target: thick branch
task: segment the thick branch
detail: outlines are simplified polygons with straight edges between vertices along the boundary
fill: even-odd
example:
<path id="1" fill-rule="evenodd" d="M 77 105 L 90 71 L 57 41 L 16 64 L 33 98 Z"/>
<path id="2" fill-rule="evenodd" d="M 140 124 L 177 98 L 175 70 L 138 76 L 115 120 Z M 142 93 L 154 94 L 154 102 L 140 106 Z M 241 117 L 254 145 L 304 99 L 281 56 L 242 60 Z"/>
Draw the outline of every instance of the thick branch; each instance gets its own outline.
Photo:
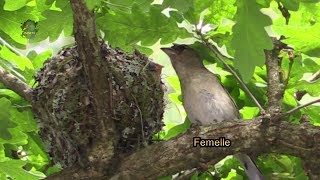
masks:
<path id="1" fill-rule="evenodd" d="M 0 83 L 3 83 L 7 88 L 12 90 L 16 92 L 16 93 L 30 102 L 32 101 L 32 89 L 25 83 L 1 67 L 0 68 Z"/>
<path id="2" fill-rule="evenodd" d="M 111 106 L 112 105 L 106 102 L 112 102 L 111 100 L 110 77 L 110 71 L 108 75 L 108 68 L 104 68 L 101 55 L 101 51 L 96 32 L 96 26 L 94 16 L 94 14 L 88 10 L 83 0 L 71 0 L 71 6 L 74 13 L 73 15 L 74 19 L 74 26 L 75 38 L 80 59 L 82 63 L 85 75 L 86 75 L 86 82 L 89 87 L 93 107 L 94 121 L 96 121 L 97 127 L 97 133 L 101 137 L 96 137 L 95 140 L 100 143 L 94 143 L 95 145 L 91 151 L 92 162 L 98 161 L 102 162 L 99 156 L 104 156 L 102 166 L 104 166 L 110 162 L 114 154 L 115 140 L 115 125 L 111 117 L 112 113 Z"/>
<path id="3" fill-rule="evenodd" d="M 212 126 L 203 128 L 200 130 L 193 130 L 169 141 L 152 145 L 128 157 L 120 166 L 119 173 L 113 178 L 120 178 L 125 176 L 149 179 L 155 179 L 156 177 L 173 174 L 182 170 L 191 169 L 198 166 L 199 162 L 205 163 L 214 164 L 221 160 L 225 156 L 242 151 L 252 156 L 270 152 L 297 156 L 303 158 L 307 164 L 310 171 L 315 175 L 319 175 L 320 162 L 318 160 L 320 156 L 320 138 L 320 128 L 307 124 L 296 125 L 283 121 L 277 126 L 271 126 L 267 129 L 262 120 L 255 120 L 253 121 L 247 121 L 225 122 L 216 124 Z M 193 147 L 193 137 L 210 138 L 216 139 L 220 137 L 224 137 L 230 139 L 232 143 L 231 147 L 215 147 L 207 148 Z"/>

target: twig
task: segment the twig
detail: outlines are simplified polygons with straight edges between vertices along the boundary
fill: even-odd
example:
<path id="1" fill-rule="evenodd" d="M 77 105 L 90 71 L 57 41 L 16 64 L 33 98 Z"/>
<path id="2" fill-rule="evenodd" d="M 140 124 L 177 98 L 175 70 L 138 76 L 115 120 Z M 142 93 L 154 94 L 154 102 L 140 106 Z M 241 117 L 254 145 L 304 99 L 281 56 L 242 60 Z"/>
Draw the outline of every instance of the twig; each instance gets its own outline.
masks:
<path id="1" fill-rule="evenodd" d="M 131 10 L 131 7 L 118 4 L 111 3 L 105 0 L 101 1 L 105 3 L 108 5 L 116 7 L 124 8 L 130 10 Z"/>
<path id="2" fill-rule="evenodd" d="M 138 102 L 136 98 L 134 97 L 136 96 L 132 96 L 134 95 L 130 93 L 133 98 L 135 102 L 135 106 L 136 106 L 139 112 L 140 116 L 141 129 L 142 133 L 142 142 L 146 141 L 145 140 L 144 131 L 144 125 L 143 121 L 142 112 L 138 104 Z"/>
<path id="3" fill-rule="evenodd" d="M 296 107 L 284 113 L 283 113 L 276 118 L 281 118 L 286 116 L 298 110 L 311 105 L 317 103 L 319 103 L 320 101 L 320 99 L 319 99 L 312 101 L 302 105 Z"/>
<path id="4" fill-rule="evenodd" d="M 284 91 L 287 87 L 288 83 L 290 79 L 291 72 L 294 61 L 294 57 L 293 52 L 292 50 L 288 50 L 289 60 L 289 65 L 288 70 L 287 77 L 284 83 L 284 87 L 283 89 Z"/>
<path id="5" fill-rule="evenodd" d="M 208 41 L 203 35 L 202 33 L 201 35 L 201 30 L 197 32 L 199 36 L 200 36 L 202 41 L 217 57 L 231 73 L 236 79 L 240 85 L 241 85 L 243 89 L 249 96 L 258 107 L 260 109 L 260 113 L 263 114 L 265 113 L 265 111 L 258 101 L 247 87 L 241 79 L 237 74 L 224 60 L 224 58 L 227 58 L 220 53 L 218 49 L 209 42 Z"/>
<path id="6" fill-rule="evenodd" d="M 23 54 L 15 48 L 8 43 L 3 39 L 0 37 L 0 41 L 3 45 L 4 46 L 8 47 L 11 51 L 20 56 L 26 56 Z"/>
<path id="7" fill-rule="evenodd" d="M 320 70 L 319 70 L 311 76 L 309 81 L 312 82 L 313 82 L 317 81 L 320 77 Z"/>
<path id="8" fill-rule="evenodd" d="M 32 101 L 32 89 L 25 83 L 10 73 L 0 66 L 0 83 L 3 83 L 8 89 L 12 90 L 25 99 L 30 102 Z"/>
<path id="9" fill-rule="evenodd" d="M 291 15 L 288 9 L 286 9 L 282 4 L 281 5 L 279 1 L 278 4 L 278 8 L 282 14 L 282 15 L 285 19 L 286 21 L 286 25 L 288 25 L 289 21 Z"/>

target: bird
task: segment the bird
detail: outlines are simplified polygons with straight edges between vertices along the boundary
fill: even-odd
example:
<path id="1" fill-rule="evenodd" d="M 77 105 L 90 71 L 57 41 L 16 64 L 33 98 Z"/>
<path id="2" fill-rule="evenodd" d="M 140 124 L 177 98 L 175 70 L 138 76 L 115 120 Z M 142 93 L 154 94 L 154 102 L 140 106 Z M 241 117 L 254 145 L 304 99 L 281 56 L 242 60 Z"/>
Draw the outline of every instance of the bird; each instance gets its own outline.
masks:
<path id="1" fill-rule="evenodd" d="M 183 105 L 192 124 L 199 125 L 208 125 L 229 120 L 235 120 L 240 118 L 239 112 L 235 103 L 226 89 L 222 85 L 217 77 L 204 66 L 200 57 L 196 51 L 187 45 L 181 44 L 182 45 L 175 44 L 171 47 L 167 48 L 162 48 L 160 49 L 169 56 L 171 63 L 179 79 L 180 83 L 183 101 Z M 264 178 L 255 164 L 247 154 L 240 153 L 235 155 L 235 156 L 243 167 L 250 180 L 264 180 Z"/>

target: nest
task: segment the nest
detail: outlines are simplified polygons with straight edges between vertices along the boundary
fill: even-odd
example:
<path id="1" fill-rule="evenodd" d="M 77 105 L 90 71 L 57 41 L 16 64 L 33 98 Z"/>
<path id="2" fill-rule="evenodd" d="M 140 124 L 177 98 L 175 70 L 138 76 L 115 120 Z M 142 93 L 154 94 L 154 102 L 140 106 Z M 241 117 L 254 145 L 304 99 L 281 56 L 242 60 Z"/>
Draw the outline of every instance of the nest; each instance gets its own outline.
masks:
<path id="1" fill-rule="evenodd" d="M 62 50 L 54 57 L 45 61 L 43 68 L 37 73 L 36 80 L 38 84 L 33 93 L 36 114 L 40 127 L 40 134 L 45 143 L 47 150 L 53 159 L 54 163 L 59 163 L 63 167 L 69 167 L 77 162 L 81 162 L 86 155 L 88 147 L 92 146 L 98 136 L 96 130 L 97 126 L 94 120 L 93 108 L 90 94 L 81 62 L 78 57 L 76 45 Z M 117 153 L 129 153 L 135 151 L 140 147 L 151 143 L 154 134 L 160 131 L 163 125 L 162 120 L 164 108 L 162 83 L 160 78 L 161 66 L 152 62 L 145 56 L 136 51 L 132 54 L 128 54 L 118 49 L 114 49 L 101 42 L 101 50 L 104 61 L 103 66 L 110 66 L 112 77 L 112 102 L 113 112 L 112 117 L 116 124 L 117 134 L 119 140 L 117 144 Z"/>

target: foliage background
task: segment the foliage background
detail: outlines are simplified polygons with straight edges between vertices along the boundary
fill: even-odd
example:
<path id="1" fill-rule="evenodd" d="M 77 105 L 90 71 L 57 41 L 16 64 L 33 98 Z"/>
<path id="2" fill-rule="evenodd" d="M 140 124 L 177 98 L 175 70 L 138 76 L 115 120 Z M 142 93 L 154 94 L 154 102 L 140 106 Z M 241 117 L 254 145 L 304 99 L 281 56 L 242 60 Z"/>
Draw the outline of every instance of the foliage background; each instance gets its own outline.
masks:
<path id="1" fill-rule="evenodd" d="M 163 73 L 163 79 L 167 86 L 166 102 L 167 106 L 164 119 L 166 125 L 163 131 L 159 133 L 161 138 L 169 139 L 186 130 L 190 125 L 189 121 L 185 121 L 186 115 L 181 102 L 181 92 L 178 79 L 173 70 L 167 57 L 159 48 L 176 43 L 191 44 L 201 55 L 207 68 L 217 74 L 236 102 L 244 119 L 250 119 L 258 115 L 259 110 L 243 91 L 239 87 L 236 81 L 231 75 L 209 50 L 201 44 L 196 31 L 202 31 L 218 48 L 221 53 L 228 57 L 233 57 L 234 61 L 226 62 L 233 65 L 261 104 L 266 104 L 266 69 L 264 65 L 264 49 L 272 49 L 272 43 L 269 36 L 278 37 L 282 35 L 286 37 L 283 42 L 294 48 L 296 55 L 283 101 L 283 108 L 286 110 L 319 97 L 320 81 L 309 81 L 313 74 L 320 70 L 320 23 L 320 4 L 318 0 L 255 0 L 166 0 L 162 1 L 138 0 L 86 0 L 88 7 L 95 12 L 98 32 L 112 47 L 119 47 L 129 52 L 136 49 L 150 56 L 156 62 L 164 66 Z M 0 66 L 16 76 L 31 86 L 35 86 L 33 76 L 44 61 L 56 54 L 59 49 L 74 42 L 72 37 L 73 29 L 72 13 L 69 2 L 65 0 L 0 0 Z M 9 177 L 16 179 L 38 179 L 59 171 L 59 165 L 50 164 L 50 159 L 38 135 L 38 125 L 32 114 L 30 105 L 14 92 L 0 84 L 0 180 Z M 301 159 L 294 157 L 276 154 L 267 154 L 259 157 L 258 165 L 263 173 L 276 175 L 280 179 L 307 179 L 301 167 Z M 211 176 L 208 172 L 202 173 L 197 173 L 192 177 L 197 179 L 218 177 L 224 179 L 244 179 L 243 171 L 236 160 L 231 157 L 227 157 L 210 170 Z M 303 114 L 307 114 L 311 123 L 318 126 L 320 122 L 320 107 L 316 104 L 291 115 L 289 120 L 298 123 Z M 23 37 L 21 25 L 28 20 L 37 22 L 36 35 L 32 38 Z M 284 79 L 288 77 L 289 62 L 288 53 L 282 52 L 282 72 Z M 291 15 L 286 25 L 286 19 L 278 8 L 278 3 L 285 7 Z M 307 91 L 306 95 L 299 101 L 295 98 L 294 93 L 302 90 Z"/>

